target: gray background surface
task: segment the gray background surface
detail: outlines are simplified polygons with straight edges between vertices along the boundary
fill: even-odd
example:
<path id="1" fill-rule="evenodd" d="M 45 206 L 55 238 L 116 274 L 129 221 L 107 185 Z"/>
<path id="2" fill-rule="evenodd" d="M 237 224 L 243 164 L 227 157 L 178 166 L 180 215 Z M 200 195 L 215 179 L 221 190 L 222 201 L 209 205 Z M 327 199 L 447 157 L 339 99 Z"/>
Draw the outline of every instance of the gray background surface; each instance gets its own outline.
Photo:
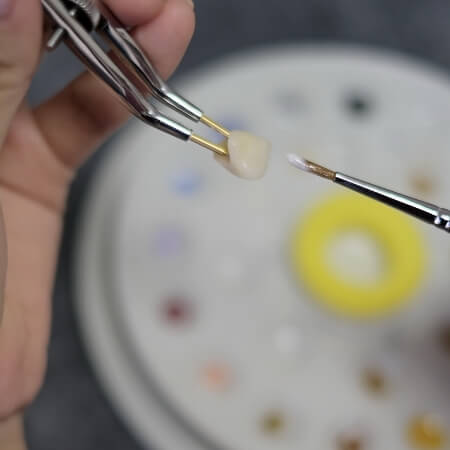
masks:
<path id="1" fill-rule="evenodd" d="M 398 50 L 417 56 L 448 70 L 450 66 L 450 3 L 444 0 L 229 0 L 222 2 L 215 0 L 196 0 L 197 30 L 191 46 L 176 76 L 181 75 L 192 68 L 226 54 L 266 43 L 289 42 L 348 42 Z M 140 449 L 112 410 L 87 361 L 80 339 L 72 308 L 71 271 L 70 264 L 77 218 L 82 207 L 82 198 L 89 193 L 89 181 L 109 146 L 105 145 L 80 172 L 72 190 L 67 215 L 65 232 L 54 296 L 54 316 L 47 377 L 42 392 L 27 416 L 26 425 L 31 450 L 131 450 Z M 30 95 L 31 102 L 37 103 L 57 90 L 80 71 L 80 66 L 67 51 L 59 50 L 46 59 L 35 79 Z"/>

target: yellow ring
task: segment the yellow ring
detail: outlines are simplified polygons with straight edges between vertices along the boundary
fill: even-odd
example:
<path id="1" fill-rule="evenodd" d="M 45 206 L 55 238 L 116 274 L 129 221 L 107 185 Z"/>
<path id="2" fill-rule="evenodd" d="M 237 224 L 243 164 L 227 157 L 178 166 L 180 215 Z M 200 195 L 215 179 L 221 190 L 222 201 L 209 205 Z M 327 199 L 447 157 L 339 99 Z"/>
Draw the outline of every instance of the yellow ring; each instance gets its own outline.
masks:
<path id="1" fill-rule="evenodd" d="M 371 318 L 384 315 L 398 308 L 408 301 L 423 279 L 427 260 L 424 240 L 408 217 L 392 209 L 359 195 L 346 193 L 332 196 L 312 210 L 306 218 L 302 218 L 295 228 L 292 239 L 291 255 L 295 274 L 315 297 L 318 302 L 340 314 L 354 318 Z M 354 283 L 341 277 L 330 267 L 325 256 L 330 242 L 341 234 L 353 230 L 365 232 L 375 240 L 384 254 L 386 267 L 381 278 L 375 282 L 366 282 Z"/>

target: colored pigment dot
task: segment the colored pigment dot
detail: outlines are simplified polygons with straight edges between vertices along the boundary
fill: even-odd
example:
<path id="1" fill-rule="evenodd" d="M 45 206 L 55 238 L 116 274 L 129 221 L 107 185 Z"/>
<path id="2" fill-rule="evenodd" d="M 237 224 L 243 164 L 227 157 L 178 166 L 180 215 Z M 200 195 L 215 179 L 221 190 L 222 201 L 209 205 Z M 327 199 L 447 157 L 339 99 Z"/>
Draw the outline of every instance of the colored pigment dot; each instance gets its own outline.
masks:
<path id="1" fill-rule="evenodd" d="M 343 436 L 339 437 L 337 441 L 337 445 L 336 449 L 339 450 L 364 450 L 366 447 L 364 441 L 362 437 L 354 436 L 348 435 L 350 436 Z"/>
<path id="2" fill-rule="evenodd" d="M 344 105 L 346 110 L 352 117 L 359 118 L 364 118 L 368 116 L 372 113 L 373 109 L 373 102 L 368 96 L 361 93 L 352 93 L 345 98 Z"/>
<path id="3" fill-rule="evenodd" d="M 235 116 L 230 116 L 228 117 L 223 117 L 217 121 L 218 123 L 228 130 L 232 131 L 235 130 L 244 130 L 251 131 L 251 130 L 247 122 L 244 118 Z M 207 136 L 212 142 L 217 143 L 222 143 L 224 139 L 222 135 L 212 129 L 208 129 Z"/>
<path id="4" fill-rule="evenodd" d="M 409 182 L 413 190 L 418 194 L 425 195 L 429 195 L 434 192 L 436 188 L 434 180 L 429 176 L 425 174 L 415 173 L 409 178 Z"/>
<path id="5" fill-rule="evenodd" d="M 284 431 L 286 425 L 284 416 L 281 412 L 277 411 L 270 411 L 263 416 L 261 423 L 262 430 L 265 434 L 270 435 L 278 435 Z"/>
<path id="6" fill-rule="evenodd" d="M 352 231 L 344 231 L 332 239 L 328 247 L 326 256 L 331 269 L 344 279 L 352 283 L 376 283 L 384 274 L 386 266 L 385 258 L 381 248 L 371 235 L 364 232 Z"/>
<path id="7" fill-rule="evenodd" d="M 203 185 L 203 177 L 197 172 L 193 170 L 186 169 L 178 172 L 173 176 L 172 183 L 172 187 L 175 192 L 179 194 L 188 196 L 196 193 L 200 191 Z"/>
<path id="8" fill-rule="evenodd" d="M 444 352 L 450 356 L 450 324 L 446 324 L 440 328 L 438 335 L 438 340 L 441 347 Z"/>
<path id="9" fill-rule="evenodd" d="M 279 109 L 284 113 L 290 116 L 297 115 L 301 113 L 305 110 L 305 101 L 303 97 L 296 92 L 292 91 L 285 91 L 277 94 L 275 98 L 275 102 Z"/>
<path id="10" fill-rule="evenodd" d="M 386 394 L 387 390 L 387 383 L 386 379 L 384 375 L 380 370 L 373 368 L 369 368 L 363 371 L 362 378 L 363 384 L 369 393 L 377 395 L 382 395 Z"/>
<path id="11" fill-rule="evenodd" d="M 244 119 L 236 116 L 232 116 L 234 117 L 223 118 L 219 123 L 225 127 L 227 129 L 231 131 L 234 130 L 248 130 L 248 125 Z"/>
<path id="12" fill-rule="evenodd" d="M 230 386 L 231 382 L 231 373 L 230 369 L 226 365 L 218 363 L 210 363 L 203 369 L 202 374 L 202 381 L 204 385 L 208 390 L 213 391 L 219 392 L 224 391 Z"/>
<path id="13" fill-rule="evenodd" d="M 185 251 L 186 245 L 186 240 L 184 235 L 181 230 L 174 226 L 167 226 L 160 229 L 156 234 L 153 244 L 154 249 L 159 256 L 165 258 L 177 256 Z"/>
<path id="14" fill-rule="evenodd" d="M 447 437 L 442 425 L 438 419 L 431 415 L 421 415 L 413 418 L 408 425 L 407 433 L 410 444 L 415 448 L 419 450 L 437 450 L 441 449 L 446 445 Z"/>
<path id="15" fill-rule="evenodd" d="M 183 297 L 178 296 L 174 296 L 169 298 L 164 302 L 163 311 L 164 315 L 167 321 L 174 324 L 181 324 L 185 323 L 191 319 L 193 314 L 192 307 Z"/>

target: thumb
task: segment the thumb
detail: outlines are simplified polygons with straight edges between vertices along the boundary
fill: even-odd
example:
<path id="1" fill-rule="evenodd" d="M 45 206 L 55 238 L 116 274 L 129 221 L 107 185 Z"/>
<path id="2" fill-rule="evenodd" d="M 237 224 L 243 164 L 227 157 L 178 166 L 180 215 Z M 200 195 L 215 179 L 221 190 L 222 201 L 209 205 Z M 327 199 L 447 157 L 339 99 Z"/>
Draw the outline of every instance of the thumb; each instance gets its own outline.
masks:
<path id="1" fill-rule="evenodd" d="M 7 243 L 5 227 L 3 216 L 3 211 L 0 205 L 0 328 L 2 322 L 4 307 L 4 301 L 7 264 Z"/>
<path id="2" fill-rule="evenodd" d="M 0 0 L 0 148 L 3 142 L 12 118 L 17 110 L 25 95 L 39 59 L 42 35 L 42 8 L 39 0 Z"/>
<path id="3" fill-rule="evenodd" d="M 27 91 L 33 74 L 39 59 L 42 36 L 42 9 L 40 0 L 0 0 L 0 151 L 12 120 Z M 5 285 L 6 263 L 6 240 L 3 216 L 0 206 L 0 325 L 3 311 L 3 298 Z"/>

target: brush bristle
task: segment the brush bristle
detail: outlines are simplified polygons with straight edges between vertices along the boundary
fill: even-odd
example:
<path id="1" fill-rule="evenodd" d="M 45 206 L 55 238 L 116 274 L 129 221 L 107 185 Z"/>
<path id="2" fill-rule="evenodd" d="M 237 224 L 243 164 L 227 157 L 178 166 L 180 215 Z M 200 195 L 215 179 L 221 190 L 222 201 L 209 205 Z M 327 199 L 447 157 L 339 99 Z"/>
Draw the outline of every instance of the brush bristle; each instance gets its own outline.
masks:
<path id="1" fill-rule="evenodd" d="M 289 154 L 288 153 L 287 158 L 290 164 L 299 169 L 308 172 L 310 171 L 310 167 L 307 161 L 299 156 L 295 154 Z"/>
<path id="2" fill-rule="evenodd" d="M 295 154 L 288 154 L 287 157 L 288 161 L 295 167 L 303 171 L 334 181 L 336 176 L 336 173 L 327 168 L 307 160 Z"/>

